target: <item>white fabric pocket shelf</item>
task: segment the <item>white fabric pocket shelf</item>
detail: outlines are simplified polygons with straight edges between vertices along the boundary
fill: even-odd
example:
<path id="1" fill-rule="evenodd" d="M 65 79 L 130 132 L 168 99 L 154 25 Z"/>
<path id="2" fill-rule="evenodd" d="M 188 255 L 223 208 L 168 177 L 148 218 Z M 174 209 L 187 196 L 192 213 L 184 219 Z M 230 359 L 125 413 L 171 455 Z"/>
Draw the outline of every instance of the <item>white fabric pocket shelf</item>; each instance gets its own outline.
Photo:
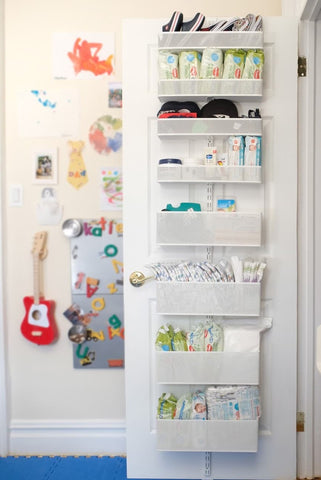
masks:
<path id="1" fill-rule="evenodd" d="M 156 351 L 156 382 L 166 384 L 209 384 L 224 385 L 228 384 L 241 385 L 259 385 L 259 352 L 177 352 Z"/>
<path id="2" fill-rule="evenodd" d="M 223 283 L 209 282 L 162 282 L 158 281 L 156 284 L 156 309 L 158 314 L 191 315 L 212 315 L 235 316 L 260 316 L 260 307 L 261 283 L 249 283 L 245 282 L 241 283 L 233 282 Z"/>
<path id="3" fill-rule="evenodd" d="M 219 212 L 199 212 L 191 211 L 183 212 L 171 211 L 169 212 L 165 211 L 157 213 L 157 229 L 156 240 L 159 245 L 178 245 L 182 246 L 186 245 L 191 246 L 201 245 L 206 246 L 248 246 L 255 247 L 261 245 L 261 213 Z"/>
<path id="4" fill-rule="evenodd" d="M 258 448 L 258 419 L 256 420 L 157 420 L 157 449 L 164 451 L 188 451 L 211 452 L 256 452 Z"/>

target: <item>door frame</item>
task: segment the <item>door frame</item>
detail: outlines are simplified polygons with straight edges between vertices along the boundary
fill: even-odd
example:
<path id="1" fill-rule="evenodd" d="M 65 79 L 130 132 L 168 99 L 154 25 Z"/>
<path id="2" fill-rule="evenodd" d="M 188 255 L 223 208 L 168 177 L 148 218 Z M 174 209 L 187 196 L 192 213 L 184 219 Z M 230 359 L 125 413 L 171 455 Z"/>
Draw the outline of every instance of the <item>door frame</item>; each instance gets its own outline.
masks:
<path id="1" fill-rule="evenodd" d="M 315 194 L 315 105 L 315 93 L 316 75 L 315 71 L 316 53 L 316 21 L 321 9 L 321 0 L 307 0 L 301 7 L 299 14 L 299 51 L 297 55 L 307 57 L 307 76 L 298 79 L 298 360 L 298 376 L 297 411 L 305 413 L 304 432 L 297 433 L 297 478 L 313 478 L 321 472 L 315 472 L 314 458 L 315 444 L 315 429 L 321 429 L 321 425 L 315 425 L 315 407 L 314 403 L 316 358 L 315 340 L 316 336 L 315 315 L 315 225 L 316 217 Z"/>
<path id="2" fill-rule="evenodd" d="M 4 456 L 8 454 L 8 427 L 9 423 L 8 418 L 8 394 L 7 371 L 8 368 L 6 351 L 7 349 L 5 321 L 3 300 L 4 296 L 4 274 L 3 259 L 5 258 L 3 254 L 3 245 L 4 239 L 2 235 L 0 237 L 0 423 L 2 427 L 0 430 L 0 455 Z M 5 81 L 4 62 L 4 34 L 5 30 L 4 13 L 4 0 L 0 0 L 0 51 L 2 60 L 0 64 L 0 105 L 5 105 L 5 89 L 4 85 Z M 5 121 L 5 112 L 3 107 L 0 112 L 0 157 L 1 165 L 5 165 L 5 147 L 4 143 Z M 0 171 L 0 231 L 3 232 L 3 210 L 4 212 L 3 197 L 4 183 L 3 168 Z"/>

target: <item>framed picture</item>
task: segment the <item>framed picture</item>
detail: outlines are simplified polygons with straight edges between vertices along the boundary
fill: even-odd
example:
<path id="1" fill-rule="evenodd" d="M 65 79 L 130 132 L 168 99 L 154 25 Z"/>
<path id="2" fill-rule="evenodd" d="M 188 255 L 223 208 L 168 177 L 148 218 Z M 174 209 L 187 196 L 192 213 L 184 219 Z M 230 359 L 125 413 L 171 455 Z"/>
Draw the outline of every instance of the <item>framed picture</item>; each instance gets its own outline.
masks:
<path id="1" fill-rule="evenodd" d="M 33 183 L 40 184 L 57 184 L 57 150 L 45 150 L 39 151 L 34 153 L 33 172 Z"/>

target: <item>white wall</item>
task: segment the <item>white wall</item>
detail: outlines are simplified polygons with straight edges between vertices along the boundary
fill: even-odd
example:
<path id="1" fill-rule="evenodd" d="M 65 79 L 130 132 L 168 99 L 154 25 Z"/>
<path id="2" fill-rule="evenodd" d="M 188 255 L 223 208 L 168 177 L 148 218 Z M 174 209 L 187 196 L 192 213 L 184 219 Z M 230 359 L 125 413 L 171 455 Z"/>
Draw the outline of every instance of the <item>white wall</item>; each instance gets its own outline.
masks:
<path id="1" fill-rule="evenodd" d="M 121 31 L 123 18 L 164 18 L 164 24 L 175 10 L 183 11 L 185 19 L 193 17 L 198 10 L 207 17 L 245 15 L 250 12 L 268 16 L 281 15 L 281 0 L 262 0 L 226 1 L 200 0 L 197 5 L 183 0 L 155 2 L 121 0 L 116 3 L 109 0 L 5 0 L 5 161 L 2 174 L 5 178 L 3 239 L 5 246 L 4 306 L 5 314 L 9 388 L 10 454 L 27 453 L 119 453 L 125 450 L 124 438 L 125 412 L 124 372 L 120 370 L 74 370 L 72 366 L 72 347 L 66 335 L 70 324 L 61 314 L 71 303 L 69 256 L 69 243 L 62 234 L 60 225 L 45 227 L 49 234 L 47 259 L 43 262 L 45 291 L 46 297 L 56 301 L 56 318 L 60 333 L 59 341 L 51 346 L 37 347 L 23 338 L 19 331 L 24 312 L 22 297 L 32 294 L 32 257 L 30 253 L 33 235 L 43 227 L 38 225 L 35 212 L 42 186 L 32 184 L 33 151 L 41 146 L 59 148 L 59 183 L 54 186 L 59 200 L 64 208 L 64 218 L 94 218 L 103 215 L 112 217 L 112 213 L 99 211 L 98 176 L 100 167 L 121 165 L 121 154 L 114 154 L 103 158 L 92 149 L 87 139 L 89 127 L 96 118 L 106 113 L 116 114 L 115 110 L 107 110 L 107 96 L 108 84 L 106 79 L 80 80 L 53 80 L 52 75 L 52 35 L 56 32 L 116 32 L 116 75 L 113 80 L 121 80 Z M 62 88 L 76 88 L 80 93 L 80 138 L 86 142 L 84 155 L 90 182 L 78 192 L 67 183 L 68 151 L 67 138 L 20 138 L 17 131 L 17 92 L 27 88 L 51 89 Z M 13 184 L 21 184 L 23 188 L 23 207 L 10 207 L 8 203 L 9 187 Z M 133 55 L 137 55 L 137 71 L 135 75 L 139 74 L 139 54 L 133 46 Z M 113 441 L 118 433 L 121 437 L 119 443 Z M 92 434 L 92 441 L 88 442 L 88 431 Z M 68 434 L 73 440 L 65 441 Z"/>

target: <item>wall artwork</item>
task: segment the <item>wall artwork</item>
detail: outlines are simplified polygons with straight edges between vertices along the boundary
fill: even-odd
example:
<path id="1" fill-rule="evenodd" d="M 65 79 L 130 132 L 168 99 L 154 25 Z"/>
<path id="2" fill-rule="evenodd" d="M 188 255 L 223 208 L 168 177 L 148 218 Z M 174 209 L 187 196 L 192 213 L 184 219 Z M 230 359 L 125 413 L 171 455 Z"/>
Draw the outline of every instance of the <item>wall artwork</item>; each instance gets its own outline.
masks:
<path id="1" fill-rule="evenodd" d="M 73 344 L 73 364 L 74 368 L 94 369 L 99 368 L 124 368 L 124 331 L 123 308 L 123 250 L 122 241 L 123 229 L 122 220 L 107 219 L 103 218 L 95 220 L 79 220 L 81 227 L 70 241 L 71 254 L 72 290 L 72 304 L 64 311 L 64 316 L 70 323 L 69 338 Z"/>
<path id="2" fill-rule="evenodd" d="M 40 225 L 55 225 L 59 224 L 62 218 L 63 212 L 63 207 L 59 203 L 56 196 L 56 189 L 47 187 L 42 189 L 40 201 L 37 204 L 36 215 L 37 213 L 37 220 Z"/>
<path id="3" fill-rule="evenodd" d="M 90 78 L 100 77 L 104 75 L 111 76 L 114 74 L 114 54 L 115 48 L 114 33 L 80 33 L 76 34 L 66 33 L 55 33 L 53 40 L 53 75 L 55 79 Z"/>
<path id="4" fill-rule="evenodd" d="M 75 90 L 53 90 L 32 89 L 22 91 L 18 93 L 18 129 L 20 137 L 53 137 L 78 136 L 79 126 L 79 93 Z"/>
<path id="5" fill-rule="evenodd" d="M 84 160 L 82 155 L 82 151 L 86 143 L 80 140 L 76 141 L 69 140 L 68 144 L 70 148 L 70 158 L 69 163 L 67 180 L 74 188 L 78 189 L 83 186 L 88 182 L 88 177 L 86 168 Z"/>
<path id="6" fill-rule="evenodd" d="M 108 155 L 113 152 L 116 153 L 121 149 L 122 145 L 122 120 L 119 118 L 115 118 L 110 115 L 105 115 L 98 118 L 91 126 L 89 130 L 89 139 L 90 143 L 95 150 L 99 153 L 103 155 Z"/>
<path id="7" fill-rule="evenodd" d="M 49 149 L 43 149 L 43 150 L 35 152 L 34 153 L 33 171 L 32 172 L 33 183 L 38 184 L 57 184 L 57 170 L 58 166 L 57 157 L 57 150 Z"/>
<path id="8" fill-rule="evenodd" d="M 118 82 L 109 83 L 109 85 L 108 104 L 109 108 L 122 108 L 122 84 L 119 82 Z"/>
<path id="9" fill-rule="evenodd" d="M 121 210 L 123 203 L 123 190 L 122 173 L 121 168 L 117 167 L 106 167 L 101 169 L 101 176 L 100 180 L 101 190 L 101 210 Z"/>

